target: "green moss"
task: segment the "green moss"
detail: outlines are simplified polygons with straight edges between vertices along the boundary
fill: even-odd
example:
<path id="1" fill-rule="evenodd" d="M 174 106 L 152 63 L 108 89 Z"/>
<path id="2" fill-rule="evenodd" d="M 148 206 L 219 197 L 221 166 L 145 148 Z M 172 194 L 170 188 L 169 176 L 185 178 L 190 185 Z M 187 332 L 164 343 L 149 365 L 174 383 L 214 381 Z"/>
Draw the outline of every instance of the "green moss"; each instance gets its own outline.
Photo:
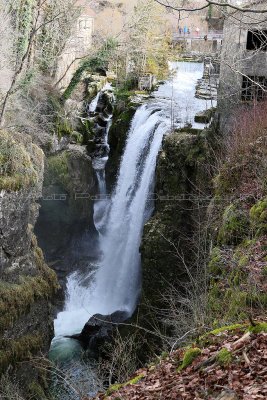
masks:
<path id="1" fill-rule="evenodd" d="M 56 132 L 58 137 L 60 138 L 63 136 L 68 135 L 72 135 L 73 133 L 73 129 L 68 120 L 69 119 L 64 118 L 63 120 L 58 120 L 58 122 L 56 128 Z"/>
<path id="2" fill-rule="evenodd" d="M 222 366 L 226 366 L 227 365 L 231 362 L 232 358 L 232 356 L 230 352 L 226 349 L 225 348 L 221 350 L 217 356 L 216 359 Z"/>
<path id="3" fill-rule="evenodd" d="M 229 332 L 235 330 L 244 328 L 248 325 L 246 324 L 234 324 L 236 325 L 224 326 L 220 328 L 219 328 L 207 333 L 200 338 L 201 339 L 206 337 L 207 336 L 211 334 L 213 335 L 217 335 L 222 332 L 225 331 Z"/>
<path id="4" fill-rule="evenodd" d="M 241 267 L 245 267 L 243 266 L 247 265 L 248 262 L 250 258 L 250 255 L 245 255 L 243 256 L 239 259 L 239 261 L 238 266 Z"/>
<path id="5" fill-rule="evenodd" d="M 105 398 L 111 394 L 112 393 L 118 390 L 122 385 L 121 384 L 118 384 L 114 385 L 107 390 L 105 394 L 105 397 L 103 398 Z"/>
<path id="6" fill-rule="evenodd" d="M 15 191 L 37 184 L 39 176 L 38 172 L 33 163 L 31 156 L 27 151 L 23 144 L 16 137 L 16 135 L 12 135 L 2 130 L 0 137 L 0 190 Z"/>
<path id="7" fill-rule="evenodd" d="M 18 35 L 17 44 L 17 54 L 21 59 L 25 53 L 27 49 L 29 38 L 30 32 L 32 27 L 33 17 L 33 0 L 25 0 L 17 3 L 17 22 L 16 26 Z"/>
<path id="8" fill-rule="evenodd" d="M 71 136 L 72 138 L 73 139 L 74 139 L 77 144 L 82 144 L 83 142 L 83 135 L 81 133 L 77 132 L 72 132 Z"/>
<path id="9" fill-rule="evenodd" d="M 17 340 L 2 340 L 2 344 L 0 341 L 0 346 L 4 349 L 1 353 L 0 364 L 0 374 L 6 371 L 9 365 L 13 365 L 18 362 L 23 360 L 30 359 L 32 355 L 36 354 L 40 350 L 42 349 L 43 344 L 43 340 L 40 334 L 38 332 L 34 335 L 27 335 Z"/>
<path id="10" fill-rule="evenodd" d="M 223 216 L 222 226 L 220 230 L 218 235 L 217 242 L 223 244 L 236 244 L 240 243 L 249 232 L 249 220 L 245 213 L 234 204 L 230 204 L 225 210 Z"/>
<path id="11" fill-rule="evenodd" d="M 123 386 L 124 387 L 130 384 L 137 384 L 144 376 L 144 374 L 142 372 L 141 374 L 137 376 L 133 379 L 123 384 L 118 384 L 114 385 L 108 389 L 106 393 L 105 392 L 105 397 L 106 397 L 112 393 L 116 391 L 121 387 Z"/>
<path id="12" fill-rule="evenodd" d="M 192 363 L 197 356 L 201 353 L 201 349 L 196 347 L 197 348 L 190 348 L 190 349 L 186 351 L 185 356 L 184 354 L 182 365 L 177 369 L 180 370 L 181 370 L 192 364 Z"/>
<path id="13" fill-rule="evenodd" d="M 250 218 L 251 224 L 253 231 L 254 234 L 258 237 L 258 236 L 267 234 L 267 198 L 263 199 L 265 200 L 260 201 L 251 208 L 250 213 Z"/>
<path id="14" fill-rule="evenodd" d="M 52 184 L 57 184 L 63 186 L 66 190 L 70 189 L 71 181 L 69 174 L 68 164 L 67 163 L 66 152 L 62 152 L 58 154 L 53 156 L 52 156 L 47 159 L 48 163 L 47 170 L 46 168 L 45 175 L 45 185 L 48 186 Z"/>
<path id="15" fill-rule="evenodd" d="M 209 265 L 211 274 L 220 275 L 222 274 L 225 268 L 224 264 L 222 261 L 221 252 L 219 248 L 217 247 L 212 250 L 210 263 Z"/>
<path id="16" fill-rule="evenodd" d="M 37 275 L 33 277 L 20 276 L 20 284 L 0 283 L 0 333 L 13 326 L 18 317 L 26 312 L 34 303 L 38 299 L 44 298 L 49 299 L 54 294 L 58 287 L 57 277 L 54 271 L 47 267 L 44 261 L 42 250 L 37 246 L 35 237 L 33 237 L 33 246 L 35 261 L 37 269 Z"/>
<path id="17" fill-rule="evenodd" d="M 144 375 L 142 372 L 141 374 L 137 376 L 133 379 L 125 383 L 123 386 L 126 386 L 130 384 L 135 384 L 139 382 L 144 376 Z"/>
<path id="18" fill-rule="evenodd" d="M 249 327 L 247 331 L 255 333 L 266 332 L 267 332 L 267 323 L 263 322 L 261 323 L 256 324 L 256 326 L 252 326 L 252 325 Z"/>
<path id="19" fill-rule="evenodd" d="M 221 200 L 223 199 L 228 195 L 233 193 L 233 190 L 237 189 L 239 187 L 241 174 L 241 168 L 239 167 L 234 167 L 229 163 L 225 163 L 222 167 L 220 171 L 220 173 L 215 179 L 215 199 Z"/>

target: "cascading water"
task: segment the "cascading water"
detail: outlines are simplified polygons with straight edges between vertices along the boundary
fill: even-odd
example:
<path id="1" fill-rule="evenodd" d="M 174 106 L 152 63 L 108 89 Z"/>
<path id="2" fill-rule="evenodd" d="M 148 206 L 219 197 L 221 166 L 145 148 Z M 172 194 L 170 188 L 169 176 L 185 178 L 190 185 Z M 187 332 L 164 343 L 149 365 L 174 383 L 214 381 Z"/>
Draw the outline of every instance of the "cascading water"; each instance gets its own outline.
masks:
<path id="1" fill-rule="evenodd" d="M 89 104 L 88 109 L 89 112 L 94 113 L 97 107 L 97 104 L 99 100 L 100 94 L 102 92 L 98 92 L 97 96 L 93 99 L 91 103 Z"/>
<path id="2" fill-rule="evenodd" d="M 56 341 L 64 336 L 80 332 L 87 320 L 95 313 L 108 314 L 118 310 L 125 310 L 131 315 L 135 308 L 141 286 L 141 278 L 139 247 L 144 224 L 151 211 L 147 201 L 153 182 L 157 156 L 161 145 L 163 135 L 170 132 L 170 114 L 174 115 L 174 125 L 179 127 L 189 123 L 197 127 L 204 127 L 204 125 L 194 123 L 194 115 L 198 112 L 210 107 L 212 102 L 195 98 L 195 87 L 198 79 L 202 77 L 203 71 L 203 64 L 191 63 L 174 63 L 171 68 L 178 67 L 177 71 L 172 79 L 161 86 L 154 94 L 154 98 L 145 105 L 140 106 L 133 119 L 121 164 L 116 186 L 110 201 L 105 200 L 106 192 L 104 168 L 106 159 L 95 160 L 95 168 L 98 179 L 100 200 L 95 203 L 95 225 L 100 234 L 99 239 L 100 256 L 98 262 L 98 267 L 95 273 L 91 272 L 85 276 L 75 273 L 69 277 L 67 287 L 67 297 L 64 311 L 58 314 L 55 324 Z"/>

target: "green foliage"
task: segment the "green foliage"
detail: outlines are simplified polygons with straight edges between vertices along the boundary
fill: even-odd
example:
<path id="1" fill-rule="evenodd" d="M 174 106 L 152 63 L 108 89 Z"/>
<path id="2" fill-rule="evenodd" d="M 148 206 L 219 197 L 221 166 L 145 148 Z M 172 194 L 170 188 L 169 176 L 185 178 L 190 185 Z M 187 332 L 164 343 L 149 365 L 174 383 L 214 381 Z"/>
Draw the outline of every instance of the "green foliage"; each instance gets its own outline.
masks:
<path id="1" fill-rule="evenodd" d="M 35 67 L 27 70 L 25 74 L 22 78 L 18 83 L 18 88 L 24 90 L 27 96 L 27 91 L 30 85 L 33 81 L 35 76 L 36 76 L 37 71 Z"/>
<path id="2" fill-rule="evenodd" d="M 184 354 L 182 365 L 177 369 L 180 370 L 181 370 L 192 364 L 192 363 L 197 356 L 201 353 L 201 349 L 196 347 L 197 348 L 190 348 L 190 349 L 186 351 L 185 356 Z"/>
<path id="3" fill-rule="evenodd" d="M 81 80 L 84 72 L 88 72 L 91 73 L 96 71 L 99 69 L 107 69 L 109 61 L 113 53 L 117 46 L 116 40 L 112 38 L 109 38 L 106 43 L 102 46 L 95 56 L 86 59 L 81 62 L 80 66 L 74 74 L 70 83 L 63 95 L 64 99 L 68 99 L 71 95 L 73 91 Z"/>

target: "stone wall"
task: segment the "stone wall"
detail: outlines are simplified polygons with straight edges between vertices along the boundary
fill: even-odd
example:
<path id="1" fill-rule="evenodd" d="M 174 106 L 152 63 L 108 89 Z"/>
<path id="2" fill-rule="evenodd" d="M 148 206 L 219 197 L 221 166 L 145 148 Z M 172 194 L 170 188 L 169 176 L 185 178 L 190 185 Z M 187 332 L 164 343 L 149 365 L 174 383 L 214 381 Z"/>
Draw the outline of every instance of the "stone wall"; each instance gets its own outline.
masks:
<path id="1" fill-rule="evenodd" d="M 73 33 L 69 39 L 63 52 L 58 62 L 58 66 L 55 77 L 56 82 L 60 80 L 59 87 L 62 90 L 66 89 L 71 80 L 72 76 L 77 69 L 80 63 L 80 59 L 88 55 L 90 51 L 92 44 L 92 38 L 94 30 L 94 26 L 95 14 L 86 4 L 85 0 L 79 0 L 76 4 L 77 7 L 81 7 L 81 14 L 78 19 L 75 27 Z"/>
<path id="2" fill-rule="evenodd" d="M 229 14 L 224 26 L 224 35 L 221 58 L 221 63 L 220 84 L 218 102 L 218 110 L 223 124 L 227 119 L 229 122 L 234 115 L 236 109 L 241 103 L 241 96 L 243 75 L 256 76 L 267 76 L 267 52 L 258 50 L 254 51 L 246 51 L 248 30 L 251 29 L 267 29 L 267 24 L 265 18 L 265 14 L 260 14 L 235 12 Z M 265 8 L 263 2 L 250 6 L 259 9 Z M 255 26 L 255 19 L 257 23 Z"/>

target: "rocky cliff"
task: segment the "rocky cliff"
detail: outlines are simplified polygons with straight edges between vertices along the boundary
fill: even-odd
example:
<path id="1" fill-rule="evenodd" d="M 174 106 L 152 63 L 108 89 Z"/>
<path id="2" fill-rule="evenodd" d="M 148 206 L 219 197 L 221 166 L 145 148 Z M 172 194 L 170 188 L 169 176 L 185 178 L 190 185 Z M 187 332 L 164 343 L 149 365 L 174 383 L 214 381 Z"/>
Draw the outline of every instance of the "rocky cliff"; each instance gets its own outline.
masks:
<path id="1" fill-rule="evenodd" d="M 143 296 L 148 298 L 153 305 L 158 305 L 162 302 L 158 298 L 178 279 L 181 283 L 189 278 L 187 269 L 194 261 L 194 253 L 198 244 L 196 236 L 205 218 L 205 209 L 208 203 L 212 185 L 210 166 L 211 162 L 210 143 L 212 132 L 204 132 L 200 134 L 194 134 L 184 131 L 177 131 L 176 133 L 169 135 L 164 138 L 162 150 L 159 155 L 156 171 L 155 186 L 155 214 L 145 226 L 141 246 L 141 251 L 143 263 Z M 156 279 L 150 279 L 153 275 Z"/>
<path id="2" fill-rule="evenodd" d="M 86 150 L 86 146 L 73 145 L 69 145 L 68 148 L 46 158 L 43 191 L 43 198 L 41 202 L 40 216 L 37 223 L 35 231 L 48 263 L 57 272 L 60 283 L 64 290 L 65 278 L 70 272 L 78 268 L 86 267 L 95 254 L 95 243 L 97 236 L 93 221 L 93 207 L 94 203 L 93 198 L 97 191 L 97 181 L 92 165 L 92 161 Z"/>
<path id="3" fill-rule="evenodd" d="M 31 362 L 32 356 L 39 356 L 47 354 L 53 334 L 53 321 L 51 315 L 50 299 L 58 288 L 56 274 L 48 268 L 44 261 L 43 254 L 37 243 L 33 230 L 38 214 L 39 206 L 36 201 L 41 198 L 44 166 L 44 155 L 41 149 L 32 143 L 31 138 L 27 135 L 2 131 L 0 141 L 0 280 L 0 374 L 6 372 L 17 377 L 23 388 L 24 392 L 33 398 L 41 399 L 43 395 L 42 388 L 44 381 L 39 385 L 43 377 Z"/>
<path id="4" fill-rule="evenodd" d="M 197 135 L 180 132 L 165 137 L 159 158 L 156 172 L 155 201 L 155 214 L 145 227 L 141 249 L 143 261 L 143 295 L 153 306 L 170 308 L 175 315 L 172 323 L 179 314 L 184 316 L 178 321 L 178 325 L 188 327 L 195 317 L 195 326 L 215 327 L 245 319 L 250 315 L 257 317 L 262 315 L 266 306 L 266 296 L 264 282 L 266 271 L 266 143 L 265 105 L 246 112 L 246 116 L 250 122 L 245 126 L 242 121 L 243 114 L 237 122 L 233 136 L 221 136 L 211 130 Z M 169 320 L 169 312 L 164 316 Z M 198 309 L 200 302 L 202 306 Z"/>

